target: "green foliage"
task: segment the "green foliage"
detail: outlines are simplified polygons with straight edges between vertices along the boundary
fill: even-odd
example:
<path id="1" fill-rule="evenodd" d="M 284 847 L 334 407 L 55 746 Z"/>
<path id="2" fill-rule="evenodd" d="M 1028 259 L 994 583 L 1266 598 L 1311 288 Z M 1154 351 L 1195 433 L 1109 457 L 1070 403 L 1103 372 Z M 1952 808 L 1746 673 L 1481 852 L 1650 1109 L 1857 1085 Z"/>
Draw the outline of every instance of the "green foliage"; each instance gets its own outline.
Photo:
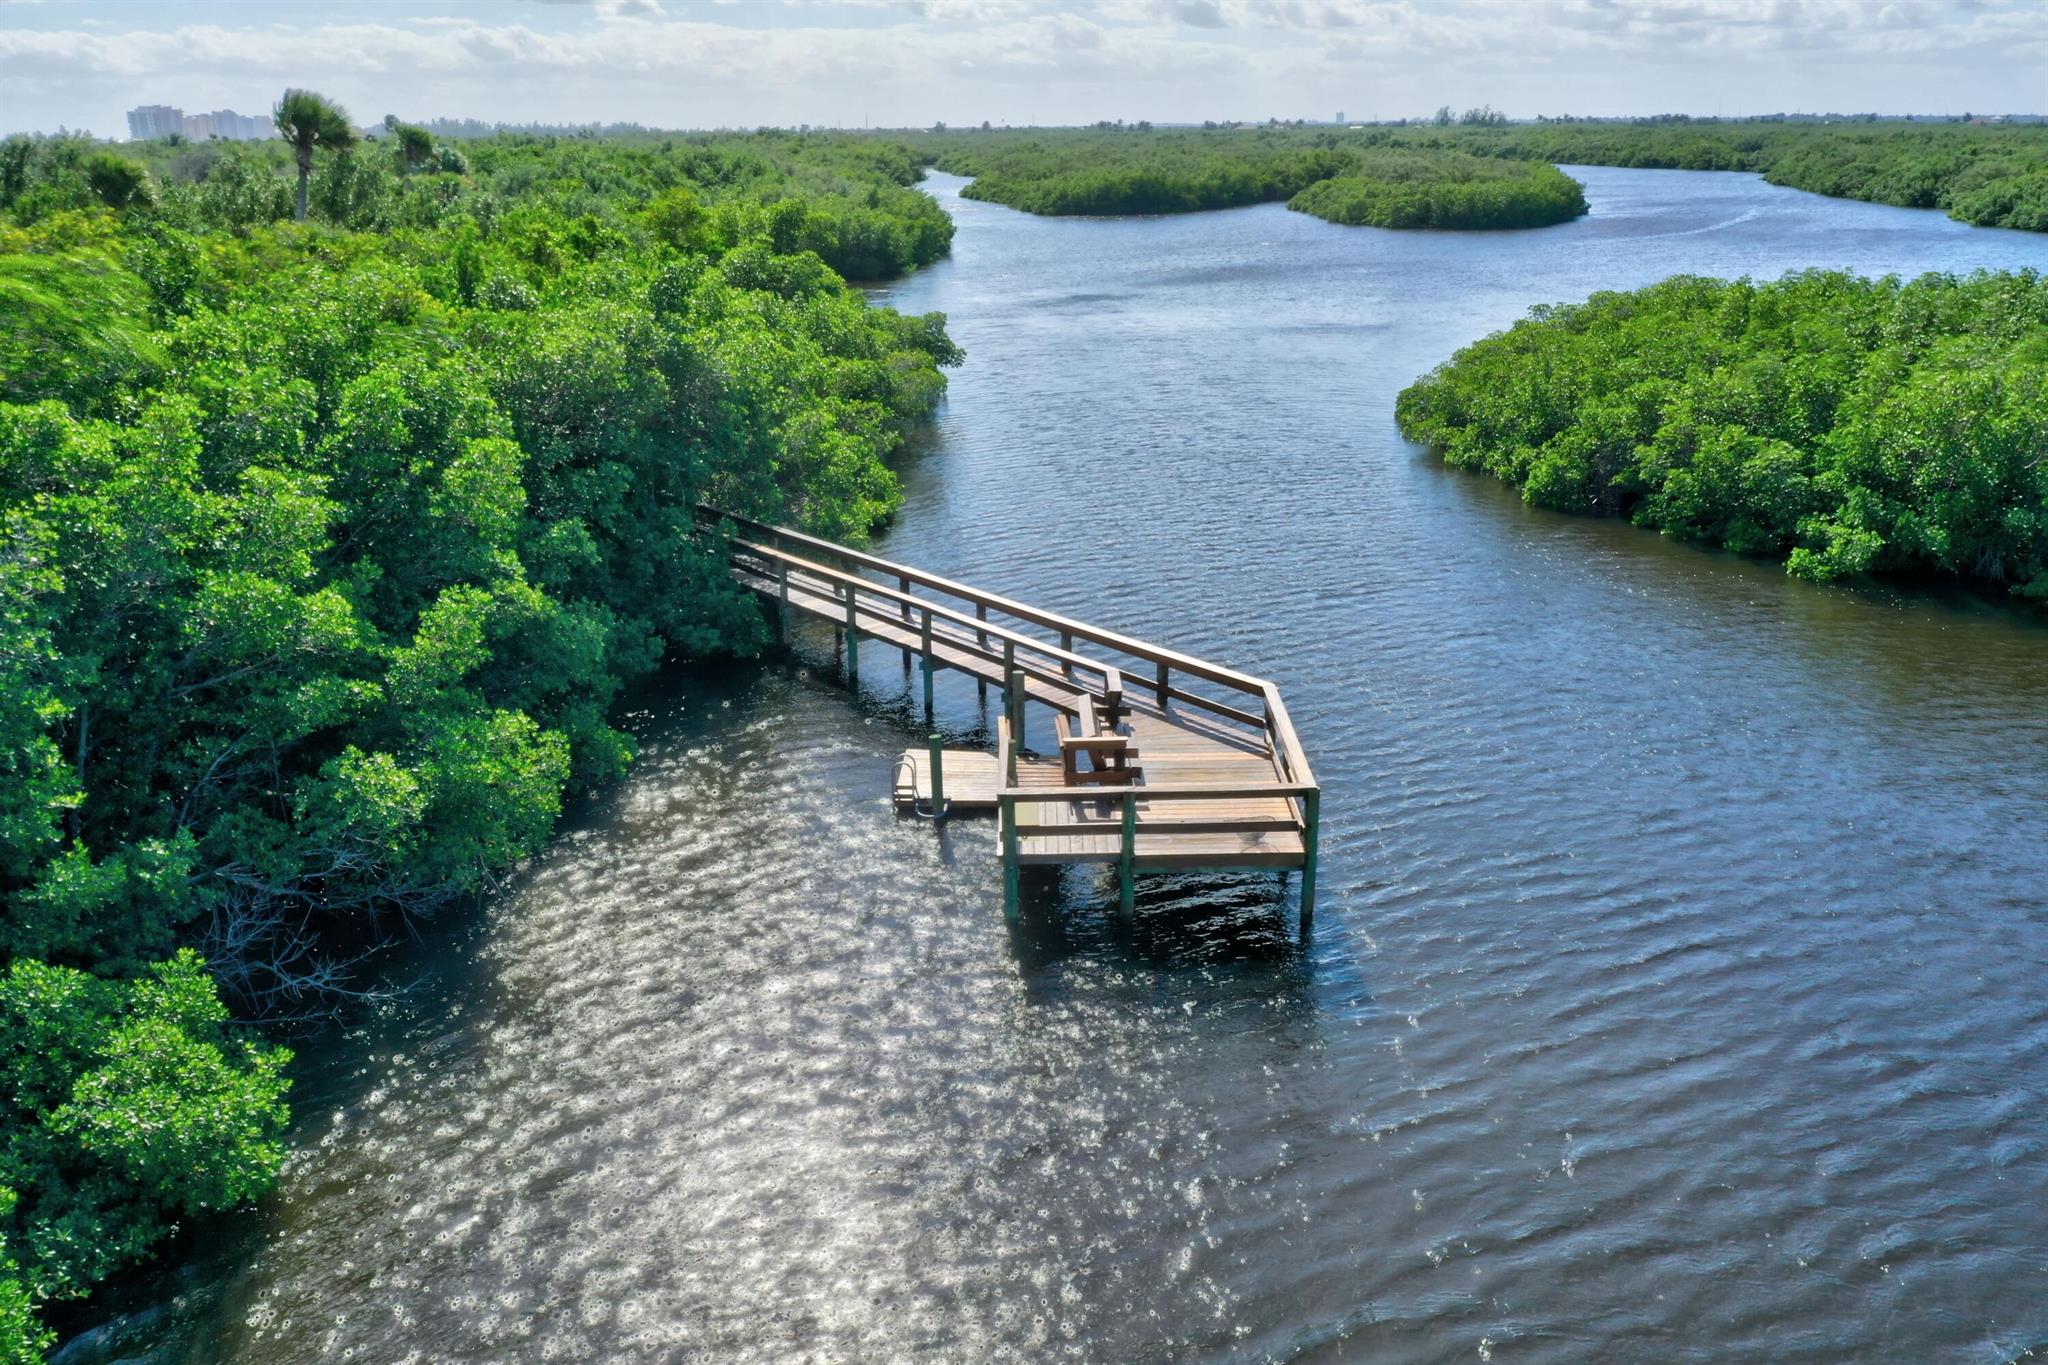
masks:
<path id="1" fill-rule="evenodd" d="M 868 305 L 833 266 L 896 274 L 945 252 L 950 221 L 910 184 L 920 168 L 900 147 L 765 139 L 635 146 L 507 137 L 454 156 L 401 139 L 398 157 L 348 146 L 339 110 L 289 97 L 279 116 L 293 147 L 148 147 L 162 195 L 125 194 L 85 144 L 20 141 L 0 146 L 0 472 L 0 963 L 0 1184 L 21 1198 L 0 1224 L 0 1343 L 20 1356 L 46 1341 L 28 1310 L 145 1257 L 173 1227 L 258 1195 L 276 1172 L 285 1056 L 231 1037 L 215 983 L 246 1011 L 328 1009 L 353 952 L 390 922 L 489 887 L 545 843 L 568 795 L 617 778 L 632 752 L 606 715 L 619 688 L 672 656 L 755 650 L 766 632 L 696 511 L 706 501 L 857 541 L 898 505 L 889 453 L 943 392 L 940 368 L 960 359 L 937 315 L 910 319 Z M 309 145 L 309 225 L 289 224 L 288 170 Z"/>
<path id="2" fill-rule="evenodd" d="M 282 1163 L 287 1053 L 235 1034 L 201 959 L 186 949 L 128 983 L 105 981 L 73 969 L 17 959 L 0 979 L 0 1209 L 0 1361 L 31 1360 L 51 1341 L 32 1316 L 36 1302 L 81 1296 L 107 1275 L 137 1261 L 185 1222 L 248 1202 L 270 1188 Z"/>
<path id="3" fill-rule="evenodd" d="M 1580 217 L 1588 210 L 1581 185 L 1552 166 L 1492 162 L 1454 152 L 1423 153 L 1391 150 L 1362 154 L 1354 171 L 1313 184 L 1289 200 L 1289 207 L 1337 223 L 1394 228 L 1504 229 L 1543 226 Z"/>
<path id="4" fill-rule="evenodd" d="M 55 1344 L 55 1334 L 43 1326 L 36 1315 L 33 1297 L 28 1286 L 21 1278 L 19 1265 L 9 1256 L 5 1235 L 0 1233 L 0 1365 L 40 1365 L 48 1348 Z M 18 1199 L 12 1190 L 0 1186 L 0 1227 L 10 1220 Z"/>
<path id="5" fill-rule="evenodd" d="M 977 177 L 963 194 L 1036 213 L 1092 216 L 1184 212 L 1278 201 L 1333 222 L 1386 227 L 1490 228 L 1534 226 L 1564 221 L 1586 212 L 1579 186 L 1554 168 L 1513 166 L 1452 151 L 1415 152 L 1386 149 L 1375 135 L 1270 128 L 1153 132 L 1147 127 L 933 135 L 919 141 L 944 169 Z"/>
<path id="6" fill-rule="evenodd" d="M 163 200 L 159 218 L 190 232 L 225 231 L 241 236 L 295 214 L 291 177 L 303 169 L 307 220 L 374 233 L 506 232 L 517 238 L 527 263 L 546 267 L 560 251 L 629 253 L 665 246 L 687 254 L 719 255 L 756 237 L 766 237 L 779 255 L 809 250 L 848 280 L 890 279 L 943 257 L 951 245 L 952 220 L 930 197 L 911 188 L 923 171 L 919 159 L 898 143 L 846 135 L 799 134 L 643 135 L 600 140 L 507 134 L 454 146 L 435 145 L 424 130 L 394 121 L 380 146 L 331 147 L 317 140 L 301 164 L 298 144 L 174 146 L 165 142 L 125 146 L 148 161 Z M 40 168 L 56 154 L 41 153 L 23 172 L 35 203 L 86 207 L 96 202 L 81 180 L 62 193 L 42 187 Z M 505 297 L 520 283 L 506 276 L 494 288 Z M 0 195 L 10 162 L 0 153 Z"/>
<path id="7" fill-rule="evenodd" d="M 58 254 L 31 252 L 0 254 L 0 401 L 21 404 L 48 398 L 67 398 L 88 411 L 104 411 L 115 395 L 151 381 L 162 361 L 161 347 L 148 332 L 148 293 L 141 280 L 122 268 L 117 258 L 107 250 L 89 248 Z"/>
<path id="8" fill-rule="evenodd" d="M 2031 272 L 1873 280 L 1815 271 L 1764 284 L 1679 277 L 1640 291 L 1597 294 L 1581 305 L 1538 309 L 1529 320 L 1469 347 L 1399 397 L 1401 429 L 1460 466 L 1479 468 L 1520 485 L 1529 502 L 1563 510 L 1629 515 L 1639 524 L 1743 553 L 1781 559 L 1794 575 L 1823 582 L 1866 573 L 1960 580 L 1995 585 L 2030 598 L 2048 597 L 2048 347 L 2048 282 Z"/>
<path id="9" fill-rule="evenodd" d="M 1308 147 L 1276 135 L 1219 131 L 1211 133 L 1064 130 L 1027 134 L 954 134 L 924 139 L 942 169 L 976 177 L 964 194 L 1034 213 L 1091 216 L 1187 212 L 1287 200 L 1315 182 L 1351 168 L 1350 159 L 1329 148 Z"/>
<path id="10" fill-rule="evenodd" d="M 217 149 L 160 209 L 45 211 L 0 239 L 0 673 L 0 952 L 127 977 L 194 940 L 242 1004 L 291 1007 L 337 980 L 321 936 L 338 925 L 359 938 L 390 910 L 418 912 L 485 887 L 543 843 L 568 792 L 615 778 L 631 751 L 604 716 L 619 687 L 668 656 L 756 648 L 763 628 L 696 520 L 705 500 L 856 540 L 897 505 L 886 456 L 943 391 L 938 368 L 959 359 L 938 318 L 898 318 L 850 292 L 813 244 L 893 270 L 944 248 L 945 238 L 891 217 L 885 196 L 918 171 L 901 149 L 838 147 L 840 170 L 871 178 L 860 195 L 794 196 L 772 170 L 759 197 L 673 177 L 686 165 L 717 181 L 752 163 L 700 145 L 640 149 L 509 139 L 477 146 L 474 160 L 501 190 L 487 215 L 360 233 L 434 174 L 397 179 L 387 159 L 342 150 L 322 158 L 314 198 L 328 227 L 279 226 L 278 181 L 253 151 Z M 894 245 L 854 247 L 844 203 L 868 205 Z M 615 152 L 617 200 L 587 197 Z"/>

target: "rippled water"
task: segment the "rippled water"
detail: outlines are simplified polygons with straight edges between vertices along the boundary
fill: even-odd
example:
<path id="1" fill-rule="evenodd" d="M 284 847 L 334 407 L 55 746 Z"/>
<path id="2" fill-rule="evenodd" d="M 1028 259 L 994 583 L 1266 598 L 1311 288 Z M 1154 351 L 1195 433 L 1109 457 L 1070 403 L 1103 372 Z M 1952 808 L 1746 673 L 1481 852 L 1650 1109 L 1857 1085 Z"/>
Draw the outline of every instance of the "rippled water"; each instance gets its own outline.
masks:
<path id="1" fill-rule="evenodd" d="M 1163 220 L 1044 221 L 934 190 L 960 219 L 954 259 L 879 294 L 906 309 L 944 308 L 969 352 L 884 551 L 1279 680 L 1325 789 L 1323 903 L 1305 946 L 1271 879 L 1144 881 L 1135 933 L 1115 929 L 1108 882 L 1078 871 L 1034 891 L 1021 929 L 1004 927 L 990 826 L 898 821 L 885 792 L 911 709 L 897 660 L 872 649 L 859 705 L 829 681 L 829 641 L 812 641 L 804 664 L 689 676 L 642 700 L 643 759 L 621 792 L 583 813 L 518 889 L 418 950 L 416 994 L 310 1055 L 298 1152 L 274 1203 L 219 1257 L 181 1338 L 190 1360 L 1438 1360 L 1737 1359 L 2003 1361 L 2048 1338 L 2048 912 L 2048 628 L 1971 599 L 1822 589 L 1626 527 L 1544 514 L 1403 444 L 1391 424 L 1399 386 L 1531 305 L 1686 272 L 1770 275 L 1805 264 L 1900 272 L 2048 263 L 2048 240 L 1776 189 L 1750 177 L 1586 169 L 1590 217 L 1538 233 L 1455 235 L 1342 229 L 1272 207 Z M 944 690 L 945 723 L 969 733 L 981 717 L 970 683 Z"/>

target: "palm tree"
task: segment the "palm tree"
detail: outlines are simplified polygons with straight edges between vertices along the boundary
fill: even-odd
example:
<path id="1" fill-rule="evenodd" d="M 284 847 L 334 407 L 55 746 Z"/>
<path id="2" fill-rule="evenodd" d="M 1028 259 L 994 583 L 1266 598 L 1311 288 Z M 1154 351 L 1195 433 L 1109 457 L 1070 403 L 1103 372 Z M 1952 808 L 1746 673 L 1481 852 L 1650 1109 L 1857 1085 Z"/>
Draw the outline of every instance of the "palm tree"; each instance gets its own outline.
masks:
<path id="1" fill-rule="evenodd" d="M 112 153 L 100 152 L 87 157 L 81 167 L 90 188 L 106 206 L 117 211 L 133 207 L 147 207 L 155 204 L 157 197 L 155 187 L 146 168 L 139 163 Z"/>
<path id="2" fill-rule="evenodd" d="M 391 130 L 397 140 L 401 169 L 405 174 L 411 174 L 432 160 L 434 152 L 432 136 L 427 130 L 420 126 L 398 123 Z"/>
<path id="3" fill-rule="evenodd" d="M 355 134 L 345 111 L 338 105 L 315 92 L 301 89 L 288 89 L 274 110 L 274 120 L 281 137 L 293 147 L 297 163 L 296 219 L 303 222 L 308 212 L 308 188 L 315 150 L 344 151 L 355 143 Z"/>

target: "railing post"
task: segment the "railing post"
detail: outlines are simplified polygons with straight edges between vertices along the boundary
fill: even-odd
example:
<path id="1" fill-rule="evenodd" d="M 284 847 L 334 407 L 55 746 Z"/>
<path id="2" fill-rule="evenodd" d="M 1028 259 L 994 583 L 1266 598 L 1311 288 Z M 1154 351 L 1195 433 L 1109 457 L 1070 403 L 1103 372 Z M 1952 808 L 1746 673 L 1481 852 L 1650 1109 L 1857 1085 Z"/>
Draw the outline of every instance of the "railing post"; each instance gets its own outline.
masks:
<path id="1" fill-rule="evenodd" d="M 928 735 L 928 748 L 931 767 L 932 802 L 932 814 L 934 819 L 942 819 L 947 815 L 943 782 L 943 758 L 942 735 L 935 731 Z"/>
<path id="2" fill-rule="evenodd" d="M 922 615 L 921 640 L 924 709 L 927 721 L 932 717 L 934 709 L 934 663 L 932 649 L 932 616 L 928 607 Z"/>
<path id="3" fill-rule="evenodd" d="M 1302 796 L 1304 857 L 1300 894 L 1300 919 L 1302 931 L 1306 932 L 1312 923 L 1314 909 L 1319 849 L 1319 789 L 1312 789 Z"/>
<path id="4" fill-rule="evenodd" d="M 846 674 L 849 687 L 858 688 L 858 654 L 856 616 L 857 591 L 851 583 L 845 586 L 846 614 Z"/>
<path id="5" fill-rule="evenodd" d="M 1014 924 L 1018 919 L 1020 895 L 1020 871 L 1018 863 L 1018 839 L 1016 801 L 1014 797 L 1004 795 L 999 797 L 999 816 L 1002 832 L 1002 852 L 1005 919 Z"/>
<path id="6" fill-rule="evenodd" d="M 1134 922 L 1134 876 L 1136 809 L 1136 793 L 1127 790 L 1122 799 L 1122 821 L 1119 863 L 1119 917 L 1126 926 Z"/>
<path id="7" fill-rule="evenodd" d="M 977 620 L 986 622 L 987 618 L 987 612 L 986 603 L 976 602 L 976 614 Z M 988 650 L 988 638 L 985 632 L 977 631 L 978 648 L 984 651 Z"/>
<path id="8" fill-rule="evenodd" d="M 899 604 L 901 618 L 906 624 L 913 620 L 912 605 L 908 599 L 909 585 L 908 577 L 898 576 L 899 591 L 906 596 Z M 902 659 L 904 678 L 909 679 L 914 651 L 906 644 L 902 649 Z"/>
<path id="9" fill-rule="evenodd" d="M 786 643 L 789 635 L 790 613 L 789 598 L 789 567 L 786 560 L 778 559 L 778 636 L 780 641 Z"/>
<path id="10" fill-rule="evenodd" d="M 1073 638 L 1071 632 L 1063 630 L 1060 635 L 1061 649 L 1070 654 L 1073 648 Z M 1070 682 L 1074 679 L 1073 666 L 1071 660 L 1062 660 L 1063 677 Z"/>
<path id="11" fill-rule="evenodd" d="M 1017 735 L 1021 738 L 1022 728 L 1021 673 L 1015 666 L 1015 642 L 1005 638 L 1003 654 L 1004 700 L 1005 712 L 1013 717 L 1013 727 Z"/>
<path id="12" fill-rule="evenodd" d="M 1157 663 L 1156 680 L 1157 700 L 1162 712 L 1166 709 L 1169 699 L 1169 665 L 1163 660 Z"/>
<path id="13" fill-rule="evenodd" d="M 1022 747 L 1024 733 L 1024 677 L 1021 670 L 1008 671 L 1005 692 L 1005 709 L 1010 718 L 1013 747 Z"/>

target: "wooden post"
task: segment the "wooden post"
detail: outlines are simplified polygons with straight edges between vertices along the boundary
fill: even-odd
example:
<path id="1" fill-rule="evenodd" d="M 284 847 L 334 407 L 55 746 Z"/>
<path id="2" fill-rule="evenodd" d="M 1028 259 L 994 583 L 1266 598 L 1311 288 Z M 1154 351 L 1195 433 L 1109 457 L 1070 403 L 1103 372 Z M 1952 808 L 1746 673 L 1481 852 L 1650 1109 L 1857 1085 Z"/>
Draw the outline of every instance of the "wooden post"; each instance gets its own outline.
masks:
<path id="1" fill-rule="evenodd" d="M 778 560 L 778 587 L 779 591 L 778 614 L 778 639 L 786 644 L 789 634 L 790 613 L 789 600 L 789 568 L 786 560 Z"/>
<path id="2" fill-rule="evenodd" d="M 858 661 L 856 611 L 857 592 L 850 583 L 845 590 L 846 606 L 846 676 L 849 687 L 858 688 Z"/>
<path id="3" fill-rule="evenodd" d="M 921 630 L 924 709 L 927 720 L 931 720 L 934 710 L 934 664 L 932 652 L 932 614 L 928 609 L 924 612 Z"/>
<path id="4" fill-rule="evenodd" d="M 1002 832 L 1002 854 L 1004 889 L 1004 912 L 1006 920 L 1014 924 L 1018 918 L 1020 895 L 1020 871 L 1018 863 L 1018 843 L 1016 802 L 1014 796 L 999 796 L 999 816 Z"/>
<path id="5" fill-rule="evenodd" d="M 943 758 L 942 735 L 935 731 L 928 735 L 928 748 L 931 767 L 932 789 L 932 813 L 934 819 L 944 818 L 946 812 L 943 783 Z"/>
<path id="6" fill-rule="evenodd" d="M 1070 631 L 1062 631 L 1060 636 L 1061 650 L 1071 653 L 1073 646 L 1073 638 Z M 1072 661 L 1062 660 L 1063 676 L 1066 680 L 1072 681 L 1074 676 Z"/>
<path id="7" fill-rule="evenodd" d="M 1119 862 L 1119 918 L 1127 927 L 1134 922 L 1134 870 L 1136 815 L 1136 795 L 1128 790 L 1122 798 L 1122 823 Z"/>
<path id="8" fill-rule="evenodd" d="M 907 623 L 913 619 L 911 603 L 907 599 L 910 585 L 908 578 L 898 575 L 899 590 L 907 596 L 900 604 L 901 619 Z M 906 644 L 902 649 L 903 676 L 908 679 L 911 671 L 913 650 Z"/>
<path id="9" fill-rule="evenodd" d="M 976 613 L 977 620 L 986 621 L 987 617 L 987 611 L 986 604 L 977 602 Z M 985 632 L 977 632 L 978 647 L 985 652 L 988 648 L 988 638 Z"/>
<path id="10" fill-rule="evenodd" d="M 1021 744 L 1023 732 L 1021 690 L 1022 676 L 1015 666 L 1015 642 L 1007 639 L 1004 641 L 1003 660 L 1004 690 L 1003 702 L 1004 713 L 1011 717 L 1013 744 Z"/>
<path id="11" fill-rule="evenodd" d="M 1302 795 L 1304 859 L 1300 892 L 1300 922 L 1304 932 L 1309 928 L 1313 918 L 1319 850 L 1319 790 L 1312 790 Z"/>
<path id="12" fill-rule="evenodd" d="M 1011 669 L 1007 674 L 1007 682 L 1005 690 L 1005 710 L 1010 719 L 1013 747 L 1022 748 L 1024 736 L 1024 676 L 1020 670 Z"/>
<path id="13" fill-rule="evenodd" d="M 1161 661 L 1157 664 L 1156 680 L 1157 700 L 1162 711 L 1166 709 L 1169 699 L 1169 668 L 1167 662 Z"/>

